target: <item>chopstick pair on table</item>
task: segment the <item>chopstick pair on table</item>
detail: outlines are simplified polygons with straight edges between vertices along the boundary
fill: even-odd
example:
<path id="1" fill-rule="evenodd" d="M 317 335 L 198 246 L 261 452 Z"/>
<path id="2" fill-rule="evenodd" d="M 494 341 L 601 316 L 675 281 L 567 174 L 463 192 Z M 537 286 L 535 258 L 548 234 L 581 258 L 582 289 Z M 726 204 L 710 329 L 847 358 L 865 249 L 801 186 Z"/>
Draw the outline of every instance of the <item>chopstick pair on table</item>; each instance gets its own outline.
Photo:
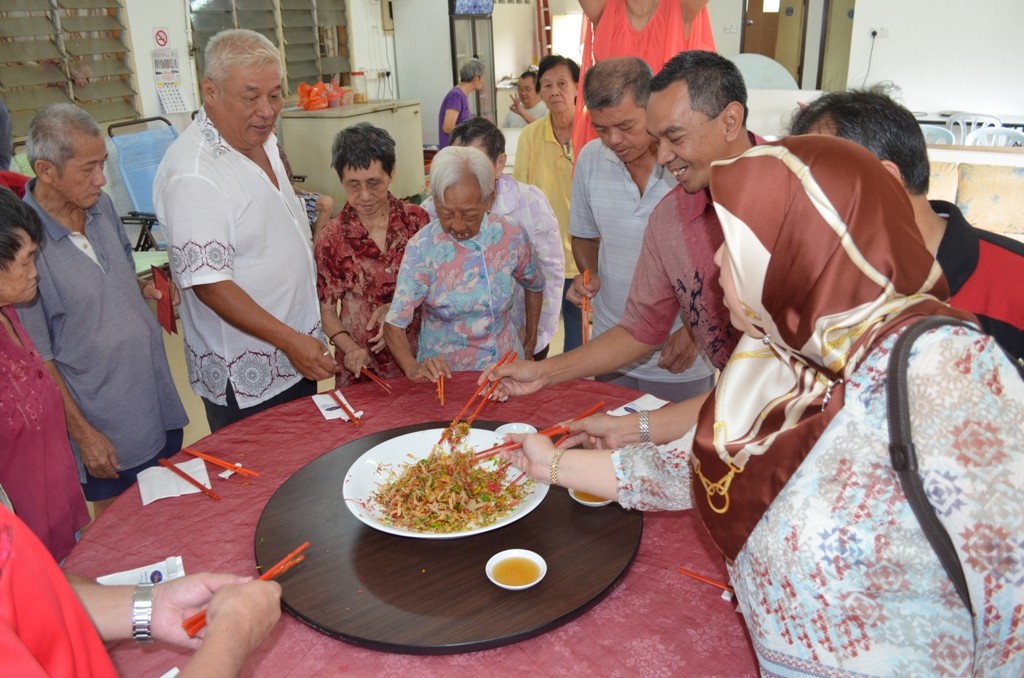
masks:
<path id="1" fill-rule="evenodd" d="M 350 421 L 357 427 L 361 426 L 361 420 L 356 415 L 352 408 L 350 408 L 343 398 L 339 394 L 338 389 L 331 389 L 328 393 L 335 402 L 347 416 L 349 421 Z"/>
<path id="2" fill-rule="evenodd" d="M 302 552 L 309 547 L 310 542 L 305 542 L 260 576 L 260 580 L 267 581 L 277 577 L 304 560 L 306 556 Z M 200 630 L 206 626 L 206 614 L 204 610 L 183 621 L 182 626 L 190 638 L 194 638 Z"/>
<path id="3" fill-rule="evenodd" d="M 233 464 L 207 454 L 186 448 L 182 448 L 182 451 L 208 462 L 247 477 L 258 477 L 259 473 L 243 467 L 239 463 Z M 167 459 L 159 459 L 158 464 L 174 473 L 199 489 L 212 499 L 217 500 L 221 498 L 218 494 L 178 467 Z"/>

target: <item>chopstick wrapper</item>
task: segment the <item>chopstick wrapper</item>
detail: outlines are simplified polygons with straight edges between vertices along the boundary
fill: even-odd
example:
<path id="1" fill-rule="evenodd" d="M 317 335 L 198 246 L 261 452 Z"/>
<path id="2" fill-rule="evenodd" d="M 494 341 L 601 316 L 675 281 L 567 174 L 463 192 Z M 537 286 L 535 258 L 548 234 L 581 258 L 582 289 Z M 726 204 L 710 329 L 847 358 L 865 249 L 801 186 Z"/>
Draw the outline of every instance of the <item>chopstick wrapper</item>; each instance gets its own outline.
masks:
<path id="1" fill-rule="evenodd" d="M 99 583 L 105 585 L 133 585 L 144 582 L 158 583 L 162 581 L 166 581 L 186 576 L 181 556 L 171 556 L 162 561 L 146 566 L 124 571 L 109 574 L 95 579 Z"/>
<path id="2" fill-rule="evenodd" d="M 313 400 L 316 405 L 325 419 L 341 419 L 348 421 L 348 417 L 339 405 L 335 402 L 330 393 L 323 393 L 312 396 Z M 339 389 L 334 392 L 338 394 L 348 407 L 354 412 L 356 416 L 361 418 L 363 415 L 363 410 L 356 411 L 345 397 Z"/>
<path id="3" fill-rule="evenodd" d="M 143 506 L 159 499 L 177 497 L 185 494 L 200 493 L 199 489 L 193 486 L 169 470 L 156 465 L 137 474 Z M 180 469 L 207 487 L 212 489 L 204 460 L 199 458 L 175 464 Z"/>
<path id="4" fill-rule="evenodd" d="M 640 397 L 616 409 L 606 412 L 612 416 L 623 416 L 645 410 L 651 411 L 659 409 L 670 402 L 649 394 L 645 394 Z"/>

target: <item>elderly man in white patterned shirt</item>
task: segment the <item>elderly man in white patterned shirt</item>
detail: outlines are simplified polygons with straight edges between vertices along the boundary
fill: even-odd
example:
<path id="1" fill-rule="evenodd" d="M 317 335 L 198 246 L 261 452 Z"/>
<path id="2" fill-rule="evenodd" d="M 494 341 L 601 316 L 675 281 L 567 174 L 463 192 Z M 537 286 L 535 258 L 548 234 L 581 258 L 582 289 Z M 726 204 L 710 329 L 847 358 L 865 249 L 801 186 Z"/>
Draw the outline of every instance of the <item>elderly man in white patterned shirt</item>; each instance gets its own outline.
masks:
<path id="1" fill-rule="evenodd" d="M 270 41 L 256 32 L 240 29 L 219 32 L 207 43 L 203 84 L 204 106 L 194 122 L 168 150 L 153 185 L 156 212 L 169 237 L 173 278 L 182 290 L 181 311 L 189 376 L 194 391 L 202 397 L 212 431 L 272 406 L 316 392 L 316 381 L 333 376 L 335 365 L 323 341 L 308 220 L 303 206 L 292 189 L 278 153 L 273 129 L 282 106 L 280 53 Z"/>

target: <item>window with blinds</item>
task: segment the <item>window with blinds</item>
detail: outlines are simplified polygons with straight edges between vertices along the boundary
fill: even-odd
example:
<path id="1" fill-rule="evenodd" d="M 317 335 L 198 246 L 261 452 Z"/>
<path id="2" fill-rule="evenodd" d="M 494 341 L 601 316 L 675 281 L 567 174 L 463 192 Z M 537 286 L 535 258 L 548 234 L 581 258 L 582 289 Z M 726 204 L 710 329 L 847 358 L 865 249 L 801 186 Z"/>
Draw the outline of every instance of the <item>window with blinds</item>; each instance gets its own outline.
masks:
<path id="1" fill-rule="evenodd" d="M 209 39 L 219 31 L 228 28 L 247 28 L 261 33 L 278 46 L 284 57 L 284 84 L 288 94 L 294 93 L 301 82 L 329 81 L 331 77 L 349 73 L 347 53 L 345 0 L 190 0 L 193 45 L 199 79 L 204 71 L 203 52 Z"/>
<path id="2" fill-rule="evenodd" d="M 86 110 L 100 123 L 136 118 L 138 114 L 137 96 L 133 86 L 131 60 L 123 7 L 119 0 L 3 0 L 0 11 L 0 93 L 11 112 L 12 130 L 15 137 L 25 136 L 32 116 L 40 108 L 53 103 L 74 103 Z"/>

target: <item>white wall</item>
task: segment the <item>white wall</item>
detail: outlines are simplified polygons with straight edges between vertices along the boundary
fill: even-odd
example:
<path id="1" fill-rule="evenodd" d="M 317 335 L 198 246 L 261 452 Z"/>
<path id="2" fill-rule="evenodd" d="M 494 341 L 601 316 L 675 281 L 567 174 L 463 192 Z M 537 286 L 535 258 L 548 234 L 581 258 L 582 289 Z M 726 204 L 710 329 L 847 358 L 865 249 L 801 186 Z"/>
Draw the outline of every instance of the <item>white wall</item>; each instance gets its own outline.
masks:
<path id="1" fill-rule="evenodd" d="M 132 53 L 135 58 L 134 66 L 142 116 L 147 117 L 162 115 L 157 95 L 152 63 L 152 50 L 157 47 L 154 40 L 154 30 L 160 28 L 166 29 L 169 39 L 167 46 L 178 51 L 183 89 L 189 96 L 194 107 L 201 105 L 195 75 L 195 66 L 188 53 L 187 11 L 187 0 L 179 2 L 152 2 L 145 0 L 127 0 L 126 8 Z M 180 128 L 185 127 L 190 117 L 187 113 L 174 116 L 173 122 Z"/>
<path id="2" fill-rule="evenodd" d="M 398 98 L 419 100 L 421 104 L 421 116 L 424 144 L 438 144 L 438 114 L 442 99 L 453 86 L 451 48 L 447 0 L 393 0 L 392 6 L 395 26 L 396 67 Z"/>
<path id="3" fill-rule="evenodd" d="M 351 71 L 363 70 L 367 78 L 367 90 L 370 99 L 391 99 L 397 97 L 395 65 L 396 60 L 394 36 L 384 33 L 382 26 L 382 13 L 380 0 L 346 0 L 346 9 L 348 21 L 349 54 Z M 383 74 L 389 71 L 393 74 L 389 79 Z"/>
<path id="4" fill-rule="evenodd" d="M 495 79 L 499 81 L 508 76 L 515 78 L 533 63 L 536 40 L 536 9 L 534 5 L 515 5 L 502 4 L 493 6 L 492 23 L 494 42 L 494 67 Z M 501 118 L 505 117 L 503 111 L 507 103 L 499 92 L 498 110 Z"/>
<path id="5" fill-rule="evenodd" d="M 1024 76 L 1020 73 L 1024 59 L 1024 3 L 1019 0 L 989 0 L 965 3 L 961 0 L 936 0 L 905 2 L 886 0 L 857 0 L 854 20 L 848 86 L 859 87 L 882 81 L 890 81 L 902 88 L 904 104 L 915 111 L 964 110 L 997 114 L 1024 114 Z M 872 28 L 888 30 L 889 38 L 876 38 L 874 52 L 870 54 Z"/>

